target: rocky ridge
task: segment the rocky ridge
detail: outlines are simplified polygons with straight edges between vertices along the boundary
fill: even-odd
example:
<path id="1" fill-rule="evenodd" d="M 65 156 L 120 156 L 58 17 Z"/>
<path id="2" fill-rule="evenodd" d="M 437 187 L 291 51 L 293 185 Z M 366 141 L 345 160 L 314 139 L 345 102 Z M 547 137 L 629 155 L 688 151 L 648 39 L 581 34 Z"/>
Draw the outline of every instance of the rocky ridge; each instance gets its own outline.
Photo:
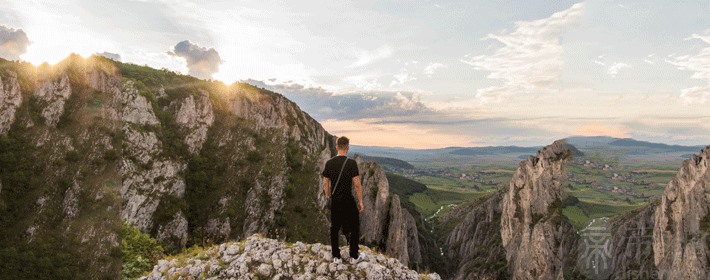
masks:
<path id="1" fill-rule="evenodd" d="M 654 262 L 658 269 L 660 279 L 707 279 L 710 275 L 710 145 L 702 150 L 699 155 L 695 155 L 683 162 L 677 176 L 668 185 L 665 189 L 655 213 L 653 237 L 653 244 Z"/>
<path id="2" fill-rule="evenodd" d="M 608 279 L 635 279 L 652 278 L 659 273 L 653 261 L 653 242 L 654 220 L 656 205 L 651 205 L 629 215 L 614 218 L 605 225 L 613 231 L 609 238 L 611 259 L 607 261 L 608 268 L 603 269 L 600 273 L 594 273 L 598 276 L 608 277 Z"/>
<path id="3" fill-rule="evenodd" d="M 398 194 L 389 194 L 389 185 L 384 170 L 376 163 L 363 160 L 360 156 L 355 156 L 358 167 L 363 188 L 363 204 L 366 210 L 361 215 L 361 234 L 365 243 L 382 248 L 390 256 L 397 258 L 402 263 L 411 267 L 422 262 L 419 238 L 414 218 L 406 209 L 402 208 Z"/>
<path id="4" fill-rule="evenodd" d="M 256 235 L 252 235 L 242 242 L 230 242 L 199 250 L 194 250 L 183 255 L 159 261 L 150 273 L 141 279 L 148 280 L 173 279 L 327 279 L 441 279 L 438 274 L 434 273 L 429 274 L 425 273 L 421 274 L 409 269 L 396 259 L 387 257 L 361 245 L 361 250 L 366 256 L 362 261 L 352 264 L 348 258 L 336 263 L 331 256 L 330 246 L 318 243 L 314 244 L 306 244 L 301 242 L 291 243 L 286 243 Z"/>
<path id="5" fill-rule="evenodd" d="M 564 168 L 566 161 L 572 157 L 572 152 L 567 146 L 564 140 L 559 140 L 541 149 L 535 157 L 530 157 L 525 161 L 521 162 L 512 178 L 509 189 L 502 201 L 501 234 L 502 244 L 506 251 L 506 257 L 512 278 L 517 279 L 561 279 L 565 273 L 571 273 L 576 263 L 576 244 L 577 236 L 573 226 L 566 221 L 561 213 L 562 201 L 566 199 L 566 195 L 562 188 L 562 184 L 566 179 Z"/>
<path id="6" fill-rule="evenodd" d="M 22 98 L 16 72 L 7 71 L 5 77 L 0 77 L 0 134 L 6 134 L 10 128 L 10 125 L 15 121 L 15 113 L 22 102 Z"/>
<path id="7" fill-rule="evenodd" d="M 120 63 L 99 57 L 83 58 L 73 55 L 53 67 L 35 67 L 28 64 L 0 60 L 0 176 L 0 219 L 3 223 L 0 238 L 4 242 L 0 254 L 7 262 L 0 266 L 0 271 L 15 271 L 12 267 L 41 254 L 49 254 L 47 263 L 67 268 L 58 272 L 50 266 L 21 274 L 26 278 L 42 275 L 85 278 L 116 278 L 120 274 L 121 258 L 115 254 L 121 244 L 120 223 L 127 223 L 156 238 L 172 253 L 193 245 L 207 245 L 241 239 L 256 233 L 293 241 L 316 242 L 327 240 L 327 213 L 319 173 L 326 161 L 334 155 L 334 138 L 316 121 L 283 96 L 246 84 L 226 85 L 141 66 Z M 369 201 L 373 217 L 363 216 L 373 223 L 374 230 L 366 227 L 363 232 L 371 232 L 369 241 L 405 263 L 421 263 L 416 225 L 410 213 L 399 207 L 398 198 L 389 195 L 386 177 L 380 167 L 364 164 L 361 170 L 372 170 L 362 182 L 383 197 Z"/>
<path id="8" fill-rule="evenodd" d="M 443 244 L 445 245 L 443 252 L 449 263 L 448 270 L 452 272 L 452 279 L 506 279 L 511 277 L 508 271 L 505 248 L 502 246 L 500 221 L 502 213 L 501 203 L 505 192 L 499 191 L 488 197 L 467 203 L 454 209 L 451 213 L 445 216 L 441 222 L 441 227 L 449 227 L 454 224 L 453 229 L 444 236 Z"/>

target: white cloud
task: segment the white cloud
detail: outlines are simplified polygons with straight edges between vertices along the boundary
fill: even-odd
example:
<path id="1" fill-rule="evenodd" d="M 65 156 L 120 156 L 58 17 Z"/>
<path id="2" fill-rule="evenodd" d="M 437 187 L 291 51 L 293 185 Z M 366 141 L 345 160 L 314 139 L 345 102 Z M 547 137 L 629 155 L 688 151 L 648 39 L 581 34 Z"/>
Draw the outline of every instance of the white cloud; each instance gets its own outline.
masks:
<path id="1" fill-rule="evenodd" d="M 11 60 L 19 60 L 21 55 L 25 53 L 30 42 L 25 32 L 21 29 L 17 29 L 11 28 L 0 24 L 0 57 Z"/>
<path id="2" fill-rule="evenodd" d="M 655 65 L 657 63 L 658 59 L 655 53 L 653 54 L 649 54 L 645 59 L 644 57 L 644 62 L 649 63 L 647 64 Z"/>
<path id="3" fill-rule="evenodd" d="M 672 56 L 665 61 L 675 66 L 680 70 L 690 71 L 694 72 L 690 78 L 704 81 L 705 85 L 696 86 L 688 88 L 682 89 L 680 96 L 687 104 L 698 103 L 703 104 L 710 101 L 710 29 L 706 30 L 704 35 L 693 34 L 685 40 L 691 40 L 698 39 L 708 44 L 697 53 L 692 55 Z"/>
<path id="4" fill-rule="evenodd" d="M 569 26 L 577 22 L 581 16 L 584 3 L 578 3 L 565 10 L 555 13 L 549 17 L 532 21 L 516 21 L 514 31 L 500 34 L 490 34 L 482 40 L 492 39 L 504 44 L 492 54 L 480 55 L 467 54 L 461 61 L 472 66 L 476 69 L 491 72 L 486 78 L 503 81 L 503 85 L 478 89 L 476 96 L 485 100 L 491 99 L 499 101 L 510 95 L 521 93 L 539 92 L 549 90 L 560 77 L 563 63 L 562 57 L 563 49 L 560 40 L 561 33 Z"/>
<path id="5" fill-rule="evenodd" d="M 360 50 L 357 56 L 357 60 L 348 67 L 353 68 L 365 66 L 380 60 L 390 57 L 393 53 L 393 48 L 387 45 L 385 45 L 370 51 L 364 50 Z"/>
<path id="6" fill-rule="evenodd" d="M 393 79 L 390 84 L 390 86 L 401 85 L 411 81 L 415 81 L 417 78 L 409 74 L 406 70 L 407 69 L 401 69 L 401 73 L 393 75 Z"/>
<path id="7" fill-rule="evenodd" d="M 595 64 L 606 67 L 608 66 L 607 70 L 607 74 L 608 74 L 613 78 L 615 78 L 621 69 L 626 68 L 630 68 L 631 66 L 623 62 L 607 63 L 605 59 L 606 55 L 599 55 L 594 61 Z"/>
<path id="8" fill-rule="evenodd" d="M 437 69 L 444 67 L 446 67 L 444 64 L 436 62 L 432 62 L 434 63 L 430 63 L 425 67 L 424 72 L 427 75 L 430 79 Z"/>
<path id="9" fill-rule="evenodd" d="M 611 77 L 615 78 L 621 69 L 626 68 L 630 68 L 630 66 L 628 64 L 620 62 L 619 62 L 612 64 L 609 68 L 607 72 Z"/>
<path id="10" fill-rule="evenodd" d="M 361 75 L 356 75 L 344 77 L 342 81 L 353 86 L 350 88 L 342 88 L 339 90 L 343 92 L 364 90 L 367 91 L 374 90 L 381 87 L 381 85 L 378 80 L 380 79 L 377 76 L 368 74 L 359 74 Z"/>
<path id="11" fill-rule="evenodd" d="M 601 55 L 597 57 L 598 58 L 594 60 L 594 63 L 599 65 L 606 66 L 606 64 L 603 60 L 605 56 L 606 55 Z"/>

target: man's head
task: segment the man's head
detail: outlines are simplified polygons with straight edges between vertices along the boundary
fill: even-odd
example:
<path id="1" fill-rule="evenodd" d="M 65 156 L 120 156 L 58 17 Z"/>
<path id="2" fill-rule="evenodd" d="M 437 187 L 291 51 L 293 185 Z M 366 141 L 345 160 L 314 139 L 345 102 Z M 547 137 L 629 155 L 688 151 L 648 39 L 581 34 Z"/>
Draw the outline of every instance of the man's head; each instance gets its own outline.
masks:
<path id="1" fill-rule="evenodd" d="M 343 136 L 341 137 L 339 137 L 336 141 L 336 149 L 339 151 L 347 152 L 349 149 L 349 140 L 347 137 Z"/>

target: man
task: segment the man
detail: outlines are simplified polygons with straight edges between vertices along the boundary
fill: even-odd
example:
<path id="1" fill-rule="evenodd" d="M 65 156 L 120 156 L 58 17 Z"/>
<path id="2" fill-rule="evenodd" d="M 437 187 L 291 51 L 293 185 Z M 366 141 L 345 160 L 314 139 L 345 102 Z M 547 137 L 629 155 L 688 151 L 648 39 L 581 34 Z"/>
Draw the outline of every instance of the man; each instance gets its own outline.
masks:
<path id="1" fill-rule="evenodd" d="M 336 148 L 338 155 L 328 160 L 322 173 L 324 180 L 324 192 L 327 199 L 332 197 L 331 208 L 331 218 L 330 237 L 331 241 L 332 255 L 336 262 L 341 261 L 341 256 L 339 246 L 339 232 L 342 226 L 344 233 L 349 241 L 349 254 L 354 263 L 363 259 L 364 255 L 358 253 L 359 233 L 359 213 L 364 210 L 362 198 L 362 188 L 356 161 L 347 158 L 347 154 L 349 149 L 349 139 L 346 137 L 341 137 L 336 140 Z M 355 190 L 357 195 L 357 206 L 355 199 L 352 194 L 352 186 L 355 186 Z M 334 193 L 330 194 L 333 189 Z"/>

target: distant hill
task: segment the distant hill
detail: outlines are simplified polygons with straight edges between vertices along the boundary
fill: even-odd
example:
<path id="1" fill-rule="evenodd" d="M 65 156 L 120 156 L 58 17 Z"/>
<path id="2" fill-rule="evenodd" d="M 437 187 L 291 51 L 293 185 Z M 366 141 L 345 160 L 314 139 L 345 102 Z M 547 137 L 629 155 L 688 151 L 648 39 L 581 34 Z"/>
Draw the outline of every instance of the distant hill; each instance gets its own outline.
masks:
<path id="1" fill-rule="evenodd" d="M 390 192 L 398 195 L 402 197 L 406 197 L 415 193 L 427 191 L 427 186 L 421 183 L 402 176 L 390 173 L 385 173 L 390 187 Z"/>
<path id="2" fill-rule="evenodd" d="M 366 154 L 374 154 L 388 158 L 395 158 L 403 161 L 416 163 L 434 160 L 450 160 L 454 158 L 461 159 L 467 157 L 492 157 L 497 158 L 524 159 L 530 155 L 534 155 L 542 146 L 524 147 L 510 146 L 466 147 L 451 147 L 435 149 L 414 149 L 390 147 L 364 146 L 351 146 L 352 153 Z M 687 154 L 697 153 L 704 146 L 683 146 L 649 142 L 626 138 L 617 138 L 605 136 L 572 136 L 567 139 L 567 143 L 574 147 L 575 156 L 582 156 L 589 152 L 605 154 L 640 156 L 660 156 L 672 158 L 682 157 Z"/>
<path id="3" fill-rule="evenodd" d="M 458 148 L 450 152 L 451 154 L 460 155 L 476 156 L 487 155 L 507 154 L 512 153 L 522 153 L 533 154 L 539 149 L 536 147 L 529 147 L 507 146 L 492 146 L 490 147 L 484 147 L 462 148 Z"/>
<path id="4" fill-rule="evenodd" d="M 643 141 L 636 140 L 628 138 L 626 139 L 620 139 L 610 142 L 609 145 L 625 147 L 648 148 L 652 149 L 665 150 L 677 152 L 695 152 L 703 148 L 700 146 L 691 146 L 669 145 L 661 143 L 655 143 Z"/>
<path id="5" fill-rule="evenodd" d="M 373 161 L 382 166 L 386 170 L 394 168 L 399 169 L 413 169 L 414 166 L 407 162 L 399 159 L 386 157 L 381 157 L 364 155 L 360 155 L 363 159 L 369 161 Z"/>

